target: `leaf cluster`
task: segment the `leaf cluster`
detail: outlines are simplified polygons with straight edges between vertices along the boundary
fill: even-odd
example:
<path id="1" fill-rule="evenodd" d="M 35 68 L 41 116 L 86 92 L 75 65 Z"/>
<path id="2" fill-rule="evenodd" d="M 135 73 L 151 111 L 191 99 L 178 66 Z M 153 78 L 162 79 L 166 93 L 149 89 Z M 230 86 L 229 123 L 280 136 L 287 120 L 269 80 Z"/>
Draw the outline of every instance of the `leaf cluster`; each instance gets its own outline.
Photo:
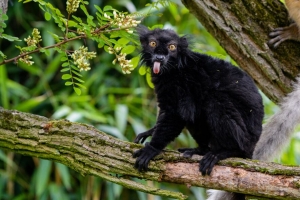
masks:
<path id="1" fill-rule="evenodd" d="M 74 91 L 78 94 L 81 94 L 81 89 L 84 89 L 83 82 L 84 82 L 80 77 L 80 71 L 90 69 L 87 59 L 75 60 L 71 60 L 72 53 L 76 51 L 76 49 L 70 49 L 70 43 L 77 40 L 88 39 L 98 43 L 98 48 L 103 48 L 106 52 L 110 48 L 116 57 L 113 64 L 119 63 L 124 74 L 130 73 L 138 64 L 138 57 L 134 57 L 131 59 L 127 59 L 128 54 L 134 53 L 137 43 L 134 36 L 132 38 L 133 29 L 141 22 L 135 19 L 140 14 L 130 14 L 126 12 L 121 12 L 115 9 L 111 5 L 105 6 L 102 10 L 99 6 L 95 5 L 96 12 L 95 15 L 91 15 L 86 7 L 89 3 L 88 1 L 78 0 L 67 0 L 67 8 L 65 12 L 63 12 L 50 3 L 43 0 L 18 0 L 24 3 L 34 2 L 38 4 L 40 8 L 44 13 L 44 17 L 46 21 L 54 20 L 61 32 L 57 34 L 49 31 L 48 33 L 52 36 L 56 43 L 49 46 L 34 45 L 27 40 L 34 41 L 34 38 L 29 37 L 23 40 L 27 41 L 27 46 L 23 47 L 18 45 L 15 46 L 20 50 L 20 55 L 11 59 L 4 60 L 0 65 L 17 60 L 25 63 L 29 65 L 33 64 L 32 58 L 30 54 L 38 52 L 42 53 L 49 54 L 49 49 L 53 49 L 65 59 L 66 58 L 68 62 L 62 63 L 62 78 L 66 81 L 65 85 L 69 86 L 73 86 Z M 78 9 L 86 15 L 85 19 L 76 16 L 75 13 Z M 2 21 L 7 19 L 7 15 L 2 15 Z M 0 56 L 6 59 L 6 56 L 0 51 Z M 0 22 L 3 28 L 5 27 L 5 23 Z M 7 36 L 1 33 L 2 37 L 7 37 Z M 12 36 L 7 38 L 14 40 Z M 67 66 L 69 70 L 65 70 Z"/>

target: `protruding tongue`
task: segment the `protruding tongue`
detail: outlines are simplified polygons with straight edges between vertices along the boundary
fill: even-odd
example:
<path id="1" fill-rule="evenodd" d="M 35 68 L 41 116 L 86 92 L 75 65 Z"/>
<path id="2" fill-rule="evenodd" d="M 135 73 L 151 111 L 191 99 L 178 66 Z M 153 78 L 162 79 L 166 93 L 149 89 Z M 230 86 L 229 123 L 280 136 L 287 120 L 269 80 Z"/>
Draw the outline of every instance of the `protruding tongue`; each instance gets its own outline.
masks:
<path id="1" fill-rule="evenodd" d="M 154 73 L 157 74 L 160 72 L 160 62 L 155 61 L 154 63 L 153 70 Z"/>

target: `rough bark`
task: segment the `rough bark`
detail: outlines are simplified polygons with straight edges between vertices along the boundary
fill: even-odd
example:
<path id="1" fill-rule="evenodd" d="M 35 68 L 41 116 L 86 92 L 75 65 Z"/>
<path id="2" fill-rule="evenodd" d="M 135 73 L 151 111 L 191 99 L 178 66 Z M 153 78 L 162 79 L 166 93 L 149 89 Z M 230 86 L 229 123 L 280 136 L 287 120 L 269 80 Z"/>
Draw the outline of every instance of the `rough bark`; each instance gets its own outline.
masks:
<path id="1" fill-rule="evenodd" d="M 299 191 L 300 185 L 300 167 L 283 166 L 275 163 L 269 163 L 233 158 L 219 162 L 219 166 L 214 167 L 211 176 L 202 176 L 198 170 L 198 162 L 201 157 L 197 156 L 190 159 L 183 158 L 179 152 L 171 151 L 166 151 L 162 154 L 156 157 L 155 162 L 151 161 L 149 171 L 144 173 L 138 172 L 134 167 L 135 159 L 131 157 L 133 152 L 141 147 L 141 145 L 119 140 L 108 135 L 88 125 L 77 123 L 73 123 L 66 120 L 52 120 L 39 116 L 15 111 L 5 110 L 0 107 L 0 148 L 8 150 L 25 155 L 51 160 L 62 163 L 79 172 L 83 175 L 95 175 L 129 188 L 146 192 L 158 195 L 162 195 L 180 199 L 187 198 L 183 194 L 166 191 L 139 184 L 131 179 L 133 177 L 150 180 L 182 184 L 189 186 L 196 186 L 220 189 L 267 197 L 274 199 L 299 199 L 300 195 Z"/>
<path id="2" fill-rule="evenodd" d="M 8 12 L 7 11 L 8 4 L 8 0 L 0 0 L 0 8 L 3 12 L 4 13 Z"/>
<path id="3" fill-rule="evenodd" d="M 285 94 L 291 90 L 291 83 L 295 80 L 295 76 L 299 73 L 300 59 L 300 47 L 299 43 L 290 41 L 280 45 L 278 49 L 270 49 L 266 43 L 269 40 L 268 35 L 271 30 L 280 26 L 285 26 L 289 24 L 288 17 L 285 7 L 279 0 L 196 0 L 182 0 L 183 3 L 190 11 L 220 43 L 220 44 L 227 52 L 238 64 L 242 68 L 251 75 L 261 90 L 274 102 L 278 102 Z"/>

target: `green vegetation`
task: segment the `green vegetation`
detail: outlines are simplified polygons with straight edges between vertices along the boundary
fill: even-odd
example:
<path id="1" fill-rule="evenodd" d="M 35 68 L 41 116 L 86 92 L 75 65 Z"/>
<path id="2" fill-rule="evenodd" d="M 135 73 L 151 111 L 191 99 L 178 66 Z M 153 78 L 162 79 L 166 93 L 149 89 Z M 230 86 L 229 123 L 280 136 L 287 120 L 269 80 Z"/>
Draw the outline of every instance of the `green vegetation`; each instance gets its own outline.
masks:
<path id="1" fill-rule="evenodd" d="M 201 25 L 178 0 L 167 2 L 149 4 L 148 0 L 132 0 L 120 1 L 116 0 L 90 1 L 81 1 L 67 6 L 65 1 L 53 0 L 45 2 L 40 0 L 28 1 L 19 2 L 10 1 L 7 14 L 0 13 L 0 58 L 0 106 L 9 109 L 13 109 L 36 114 L 56 119 L 63 119 L 90 124 L 107 133 L 124 140 L 133 141 L 136 135 L 154 125 L 156 117 L 156 101 L 150 82 L 149 75 L 144 67 L 137 68 L 138 62 L 138 39 L 132 28 L 119 26 L 117 22 L 124 22 L 126 16 L 149 27 L 162 27 L 175 29 L 178 33 L 191 35 L 192 49 L 230 61 L 230 57 L 226 53 Z M 110 200 L 125 199 L 164 199 L 124 188 L 96 177 L 84 177 L 61 164 L 50 161 L 18 155 L 4 150 L 0 150 L 0 199 L 105 199 Z M 205 196 L 205 190 L 201 188 L 159 183 L 138 181 L 164 189 L 179 191 L 193 199 L 202 200 Z M 288 164 L 300 164 L 299 137 L 295 137 L 279 161 Z M 184 133 L 168 148 L 175 149 L 188 146 L 196 146 L 193 140 L 188 134 Z M 278 108 L 264 96 L 266 116 L 271 116 Z M 22 57 L 23 62 L 17 56 L 29 53 L 26 57 Z M 10 62 L 3 61 L 17 57 Z M 32 50 L 37 53 L 29 54 Z"/>

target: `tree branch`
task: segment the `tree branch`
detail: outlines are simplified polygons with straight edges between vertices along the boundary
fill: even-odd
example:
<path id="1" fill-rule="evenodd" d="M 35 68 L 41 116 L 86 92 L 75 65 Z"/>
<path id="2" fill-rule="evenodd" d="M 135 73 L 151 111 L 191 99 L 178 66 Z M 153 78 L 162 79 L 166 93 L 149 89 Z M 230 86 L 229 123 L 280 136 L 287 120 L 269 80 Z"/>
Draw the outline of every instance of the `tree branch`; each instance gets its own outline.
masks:
<path id="1" fill-rule="evenodd" d="M 0 8 L 3 12 L 3 14 L 6 14 L 8 5 L 8 0 L 0 0 Z"/>
<path id="2" fill-rule="evenodd" d="M 182 0 L 183 4 L 188 8 L 214 37 L 218 40 L 220 44 L 227 52 L 238 64 L 242 68 L 249 73 L 263 92 L 273 101 L 278 102 L 285 94 L 291 90 L 291 82 L 295 80 L 295 76 L 299 73 L 300 59 L 299 60 L 300 51 L 300 47 L 299 43 L 293 42 L 284 42 L 278 49 L 274 50 L 270 49 L 266 43 L 269 40 L 268 35 L 272 29 L 281 26 L 285 26 L 289 24 L 286 10 L 284 6 L 279 0 L 269 1 L 254 0 L 250 1 L 246 0 Z"/>
<path id="3" fill-rule="evenodd" d="M 179 152 L 167 151 L 156 157 L 155 162 L 151 161 L 149 171 L 142 173 L 138 172 L 134 167 L 135 159 L 131 157 L 133 152 L 141 147 L 141 145 L 119 140 L 100 131 L 91 126 L 83 124 L 70 122 L 66 120 L 51 120 L 47 118 L 31 114 L 14 111 L 6 110 L 0 107 L 0 147 L 21 154 L 51 160 L 62 163 L 84 175 L 94 175 L 124 186 L 129 188 L 154 194 L 168 196 L 173 198 L 182 199 L 187 198 L 183 194 L 166 191 L 139 184 L 130 179 L 133 177 L 156 181 L 162 181 L 172 183 L 185 184 L 188 186 L 195 186 L 219 189 L 273 198 L 274 199 L 300 199 L 299 189 L 300 185 L 300 168 L 284 166 L 273 163 L 269 163 L 233 158 L 224 160 L 219 162 L 219 166 L 215 166 L 211 176 L 202 176 L 199 172 L 198 162 L 202 157 L 196 156 L 191 159 L 187 159 L 182 157 Z M 116 173 L 118 176 L 111 175 Z"/>

